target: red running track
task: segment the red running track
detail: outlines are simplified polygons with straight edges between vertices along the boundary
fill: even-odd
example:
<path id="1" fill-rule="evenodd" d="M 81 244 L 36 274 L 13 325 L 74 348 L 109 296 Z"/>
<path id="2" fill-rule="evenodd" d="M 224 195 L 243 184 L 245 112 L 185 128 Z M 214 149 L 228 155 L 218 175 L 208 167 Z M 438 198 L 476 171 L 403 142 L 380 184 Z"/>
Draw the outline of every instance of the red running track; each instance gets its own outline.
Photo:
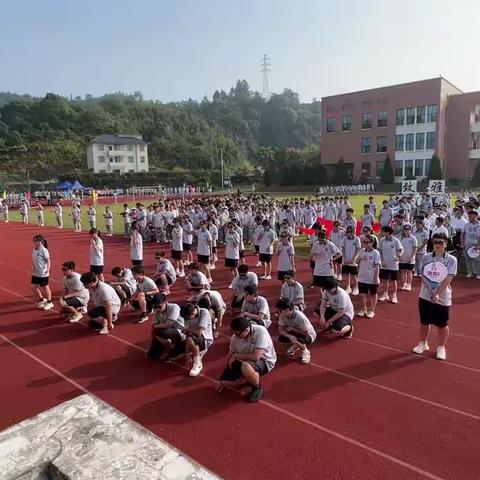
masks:
<path id="1" fill-rule="evenodd" d="M 455 303 L 452 312 L 452 334 L 448 347 L 448 362 L 433 360 L 433 353 L 420 357 L 408 352 L 417 341 L 416 289 L 411 293 L 399 293 L 399 305 L 379 305 L 375 320 L 357 318 L 355 334 L 351 340 L 320 338 L 312 349 L 312 363 L 304 366 L 280 356 L 276 369 L 264 379 L 265 397 L 259 404 L 250 405 L 234 390 L 218 396 L 213 390 L 213 383 L 222 370 L 228 346 L 228 316 L 222 334 L 205 358 L 205 368 L 201 377 L 190 379 L 178 365 L 149 364 L 143 355 L 148 342 L 149 324 L 134 325 L 130 311 L 123 314 L 113 334 L 103 337 L 93 334 L 82 324 L 71 325 L 58 320 L 55 311 L 43 312 L 35 308 L 29 286 L 31 239 L 39 228 L 12 223 L 0 225 L 1 250 L 0 255 L 0 361 L 2 365 L 0 407 L 0 430 L 85 392 L 95 394 L 221 476 L 228 479 L 416 479 L 478 479 L 480 451 L 480 347 L 479 283 L 458 278 L 454 282 Z M 52 287 L 58 291 L 61 284 L 61 263 L 69 258 L 75 260 L 81 272 L 88 266 L 88 234 L 44 228 L 52 257 Z M 129 264 L 128 246 L 121 238 L 105 238 L 107 272 L 112 266 Z M 219 268 L 214 271 L 214 288 L 220 289 L 228 302 L 231 296 L 226 270 Z M 272 306 L 279 293 L 279 281 L 261 283 L 261 293 L 268 297 Z M 308 285 L 310 274 L 306 260 L 299 260 L 300 280 Z M 184 301 L 186 294 L 180 279 L 172 294 L 173 300 Z M 146 265 L 153 271 L 153 252 L 158 245 L 146 245 Z M 318 293 L 306 288 L 309 313 Z M 271 329 L 275 338 L 277 328 L 275 322 Z"/>

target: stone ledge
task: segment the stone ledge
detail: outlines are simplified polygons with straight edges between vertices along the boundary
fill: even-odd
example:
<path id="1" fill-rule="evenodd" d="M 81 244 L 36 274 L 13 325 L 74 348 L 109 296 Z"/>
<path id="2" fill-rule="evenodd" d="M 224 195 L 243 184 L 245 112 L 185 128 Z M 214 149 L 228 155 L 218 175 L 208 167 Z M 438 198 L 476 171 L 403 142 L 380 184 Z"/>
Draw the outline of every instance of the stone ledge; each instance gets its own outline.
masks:
<path id="1" fill-rule="evenodd" d="M 170 480 L 221 480 L 217 476 L 208 471 L 180 452 L 109 405 L 95 397 L 88 395 L 82 395 L 22 422 L 0 433 L 0 471 L 2 480 L 119 480 L 123 479 Z"/>

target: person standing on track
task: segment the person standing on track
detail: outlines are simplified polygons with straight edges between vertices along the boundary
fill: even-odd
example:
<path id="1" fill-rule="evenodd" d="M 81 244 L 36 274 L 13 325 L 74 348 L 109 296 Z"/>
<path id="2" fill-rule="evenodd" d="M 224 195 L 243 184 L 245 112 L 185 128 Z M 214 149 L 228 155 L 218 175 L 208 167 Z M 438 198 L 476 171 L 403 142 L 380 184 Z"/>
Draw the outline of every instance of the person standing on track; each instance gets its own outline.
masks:
<path id="1" fill-rule="evenodd" d="M 57 225 L 57 228 L 62 229 L 63 227 L 63 208 L 59 201 L 56 201 L 54 209 L 54 213 Z"/>
<path id="2" fill-rule="evenodd" d="M 389 287 L 391 282 L 393 290 L 390 301 L 393 305 L 398 303 L 397 295 L 399 267 L 399 259 L 403 252 L 403 249 L 399 239 L 393 236 L 393 228 L 390 226 L 385 226 L 381 228 L 383 235 L 379 243 L 379 248 L 381 259 L 380 279 L 384 281 L 383 292 L 378 301 L 384 302 L 389 300 Z"/>
<path id="3" fill-rule="evenodd" d="M 211 284 L 212 280 L 210 269 L 210 265 L 212 253 L 212 237 L 211 233 L 207 230 L 207 223 L 205 219 L 200 222 L 200 229 L 196 231 L 197 239 L 197 257 L 198 263 L 202 271 L 206 276 Z"/>
<path id="4" fill-rule="evenodd" d="M 109 206 L 105 206 L 105 211 L 103 215 L 105 223 L 105 225 L 107 233 L 106 235 L 110 237 L 113 235 L 113 216 L 112 211 L 111 211 Z"/>
<path id="5" fill-rule="evenodd" d="M 49 286 L 49 276 L 51 264 L 47 240 L 41 235 L 37 235 L 33 237 L 34 247 L 32 253 L 32 273 L 31 280 L 32 290 L 34 294 L 38 299 L 38 309 L 49 310 L 53 308 L 52 295 Z"/>
<path id="6" fill-rule="evenodd" d="M 285 231 L 280 234 L 280 241 L 276 249 L 276 254 L 278 255 L 277 276 L 278 280 L 283 282 L 287 272 L 295 271 L 295 256 L 294 247 L 292 241 L 292 234 Z"/>
<path id="7" fill-rule="evenodd" d="M 131 261 L 133 266 L 141 266 L 143 263 L 143 240 L 142 236 L 140 232 L 141 228 L 137 222 L 133 222 L 131 226 L 130 247 L 130 251 Z"/>
<path id="8" fill-rule="evenodd" d="M 437 327 L 438 331 L 438 342 L 436 358 L 440 360 L 446 360 L 447 356 L 445 347 L 449 333 L 449 311 L 452 304 L 452 294 L 451 283 L 454 277 L 457 273 L 457 259 L 446 251 L 448 239 L 446 235 L 441 233 L 437 233 L 432 236 L 434 251 L 426 254 L 422 257 L 422 272 L 427 265 L 438 262 L 446 269 L 447 276 L 437 285 L 433 289 L 431 283 L 423 274 L 418 306 L 420 318 L 420 342 L 412 349 L 413 353 L 420 354 L 429 350 L 429 346 L 428 339 L 431 325 Z"/>
<path id="9" fill-rule="evenodd" d="M 411 232 L 412 228 L 410 224 L 404 224 L 402 232 L 399 238 L 402 245 L 403 251 L 399 258 L 399 267 L 401 278 L 401 285 L 400 289 L 406 291 L 412 291 L 413 271 L 415 267 L 415 260 L 418 244 L 416 237 Z"/>
<path id="10" fill-rule="evenodd" d="M 104 282 L 104 277 L 103 273 L 104 267 L 104 246 L 101 237 L 100 231 L 93 227 L 89 232 L 91 236 L 90 247 L 90 271 L 96 274 L 101 282 Z"/>
<path id="11" fill-rule="evenodd" d="M 28 203 L 24 200 L 22 200 L 22 202 L 20 206 L 20 212 L 22 219 L 22 223 L 27 224 L 29 223 L 29 208 Z"/>
<path id="12" fill-rule="evenodd" d="M 172 240 L 171 241 L 171 255 L 173 260 L 175 261 L 176 275 L 181 278 L 185 276 L 184 264 L 182 259 L 183 245 L 182 241 L 183 237 L 183 229 L 180 222 L 180 220 L 178 217 L 173 219 L 173 227 L 171 233 Z"/>
<path id="13" fill-rule="evenodd" d="M 87 210 L 87 215 L 89 223 L 90 229 L 96 229 L 96 211 L 93 205 L 91 204 L 90 204 Z"/>
<path id="14" fill-rule="evenodd" d="M 35 207 L 35 208 L 37 212 L 37 216 L 38 226 L 43 227 L 44 225 L 44 210 L 42 204 L 38 201 Z"/>
<path id="15" fill-rule="evenodd" d="M 9 223 L 9 208 L 6 198 L 2 203 L 2 207 L 1 209 L 3 214 L 4 220 L 5 223 Z"/>
<path id="16" fill-rule="evenodd" d="M 124 204 L 123 207 L 123 211 L 119 214 L 123 217 L 124 231 L 124 238 L 130 238 L 132 220 L 132 216 L 131 210 L 128 206 L 128 204 Z"/>
<path id="17" fill-rule="evenodd" d="M 259 259 L 264 270 L 264 275 L 260 277 L 260 279 L 269 280 L 271 279 L 271 273 L 272 267 L 271 263 L 273 254 L 273 245 L 277 238 L 276 234 L 270 224 L 269 220 L 263 220 L 262 223 L 263 230 L 259 234 Z"/>
<path id="18" fill-rule="evenodd" d="M 245 382 L 250 385 L 249 402 L 256 402 L 260 400 L 263 394 L 263 388 L 260 382 L 260 377 L 272 371 L 275 366 L 277 358 L 273 342 L 267 329 L 260 325 L 251 324 L 246 318 L 238 317 L 232 320 L 231 325 L 232 334 L 226 367 L 220 377 L 220 381 L 216 386 L 216 391 L 220 393 L 226 386 L 234 386 Z"/>
<path id="19" fill-rule="evenodd" d="M 362 317 L 374 318 L 375 314 L 375 309 L 378 298 L 378 286 L 380 282 L 379 275 L 381 260 L 380 254 L 374 247 L 374 236 L 367 234 L 362 237 L 362 248 L 358 256 L 358 285 L 362 303 L 362 308 L 356 315 Z"/>
<path id="20" fill-rule="evenodd" d="M 240 238 L 239 234 L 235 230 L 235 224 L 230 220 L 227 224 L 227 229 L 225 233 L 225 241 L 226 245 L 225 252 L 225 266 L 230 269 L 231 278 L 231 282 L 228 288 L 232 288 L 233 282 L 237 275 L 237 271 L 239 260 L 239 256 Z"/>
<path id="21" fill-rule="evenodd" d="M 334 279 L 334 270 L 333 263 L 336 259 L 341 257 L 341 253 L 335 244 L 328 240 L 326 231 L 322 229 L 318 233 L 317 240 L 313 245 L 311 251 L 311 262 L 314 262 L 313 281 L 311 286 L 324 288 L 324 284 L 331 278 Z"/>

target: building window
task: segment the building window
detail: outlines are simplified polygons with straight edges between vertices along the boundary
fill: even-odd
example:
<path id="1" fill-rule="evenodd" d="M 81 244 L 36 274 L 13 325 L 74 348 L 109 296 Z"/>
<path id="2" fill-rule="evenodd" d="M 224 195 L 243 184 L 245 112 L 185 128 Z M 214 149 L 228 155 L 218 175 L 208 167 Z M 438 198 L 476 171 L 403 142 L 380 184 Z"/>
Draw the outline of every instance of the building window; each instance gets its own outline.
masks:
<path id="1" fill-rule="evenodd" d="M 435 132 L 427 132 L 426 137 L 426 149 L 429 150 L 435 149 L 436 145 L 435 136 Z"/>
<path id="2" fill-rule="evenodd" d="M 405 160 L 405 167 L 404 176 L 408 178 L 411 177 L 413 177 L 413 160 Z"/>
<path id="3" fill-rule="evenodd" d="M 108 150 L 111 151 L 113 150 L 113 146 L 109 145 L 111 146 L 108 146 Z"/>
<path id="4" fill-rule="evenodd" d="M 395 150 L 398 151 L 404 151 L 404 135 L 402 134 L 398 135 L 396 135 L 396 145 Z"/>
<path id="5" fill-rule="evenodd" d="M 367 129 L 372 128 L 372 114 L 370 113 L 362 113 L 362 129 Z"/>
<path id="6" fill-rule="evenodd" d="M 414 171 L 415 177 L 420 177 L 424 176 L 424 170 L 423 172 L 424 164 L 424 159 L 416 159 L 415 162 L 415 173 Z"/>
<path id="7" fill-rule="evenodd" d="M 140 162 L 143 163 L 145 163 L 145 157 L 143 156 L 140 157 Z"/>
<path id="8" fill-rule="evenodd" d="M 102 174 L 106 173 L 106 170 L 104 170 L 100 169 L 98 173 Z"/>
<path id="9" fill-rule="evenodd" d="M 414 134 L 412 133 L 410 134 L 406 134 L 405 137 L 405 150 L 410 151 L 414 150 Z"/>
<path id="10" fill-rule="evenodd" d="M 371 138 L 369 137 L 363 137 L 362 140 L 361 152 L 362 154 L 366 154 L 371 152 Z"/>
<path id="11" fill-rule="evenodd" d="M 115 151 L 119 151 L 123 150 L 123 146 L 121 145 L 114 145 L 114 149 Z"/>
<path id="12" fill-rule="evenodd" d="M 379 127 L 387 127 L 388 121 L 388 116 L 386 111 L 381 111 L 383 112 L 378 112 L 377 125 Z"/>
<path id="13" fill-rule="evenodd" d="M 387 150 L 387 137 L 385 136 L 380 136 L 378 137 L 377 138 L 377 152 L 386 152 Z"/>
<path id="14" fill-rule="evenodd" d="M 415 107 L 408 107 L 406 110 L 406 123 L 407 125 L 414 124 L 415 122 Z"/>
<path id="15" fill-rule="evenodd" d="M 432 159 L 428 158 L 426 159 L 425 160 L 425 168 L 424 173 L 425 171 L 425 176 L 428 176 L 429 172 L 429 171 L 431 160 Z"/>
<path id="16" fill-rule="evenodd" d="M 114 158 L 114 162 L 116 163 L 120 163 L 122 162 L 122 158 L 124 157 L 119 156 L 115 156 Z"/>
<path id="17" fill-rule="evenodd" d="M 343 115 L 342 118 L 342 131 L 350 131 L 351 129 L 351 115 Z"/>
<path id="18" fill-rule="evenodd" d="M 100 151 L 104 151 L 104 146 L 103 144 L 99 144 L 98 146 L 98 150 Z"/>
<path id="19" fill-rule="evenodd" d="M 128 156 L 128 161 L 129 163 L 133 163 L 134 161 L 134 157 L 132 156 Z"/>
<path id="20" fill-rule="evenodd" d="M 128 173 L 133 173 L 136 171 L 134 169 L 130 169 L 129 168 Z"/>
<path id="21" fill-rule="evenodd" d="M 133 145 L 128 145 L 127 148 L 128 151 L 133 151 Z"/>
<path id="22" fill-rule="evenodd" d="M 334 133 L 336 130 L 336 118 L 332 117 L 328 118 L 327 119 L 327 133 Z"/>
<path id="23" fill-rule="evenodd" d="M 381 160 L 376 162 L 376 177 L 379 178 L 382 176 L 384 165 L 384 160 Z"/>
<path id="24" fill-rule="evenodd" d="M 142 153 L 145 149 L 145 146 L 144 145 L 140 145 L 140 150 Z"/>
<path id="25" fill-rule="evenodd" d="M 394 176 L 397 177 L 403 177 L 403 161 L 401 160 L 396 160 L 394 164 Z"/>
<path id="26" fill-rule="evenodd" d="M 427 121 L 428 123 L 432 123 L 437 121 L 437 105 L 428 105 L 427 108 Z"/>
<path id="27" fill-rule="evenodd" d="M 362 162 L 361 167 L 361 177 L 366 179 L 370 178 L 371 172 L 371 167 L 370 162 Z"/>
<path id="28" fill-rule="evenodd" d="M 416 122 L 417 124 L 421 124 L 425 123 L 425 115 L 426 107 L 424 106 L 419 106 L 417 107 Z"/>
<path id="29" fill-rule="evenodd" d="M 416 135 L 415 150 L 424 150 L 425 146 L 425 133 L 417 133 Z"/>
<path id="30" fill-rule="evenodd" d="M 105 163 L 105 156 L 98 156 L 98 162 L 101 163 Z"/>
<path id="31" fill-rule="evenodd" d="M 397 109 L 396 112 L 396 125 L 399 126 L 404 125 L 405 123 L 405 109 L 401 108 L 403 109 Z"/>

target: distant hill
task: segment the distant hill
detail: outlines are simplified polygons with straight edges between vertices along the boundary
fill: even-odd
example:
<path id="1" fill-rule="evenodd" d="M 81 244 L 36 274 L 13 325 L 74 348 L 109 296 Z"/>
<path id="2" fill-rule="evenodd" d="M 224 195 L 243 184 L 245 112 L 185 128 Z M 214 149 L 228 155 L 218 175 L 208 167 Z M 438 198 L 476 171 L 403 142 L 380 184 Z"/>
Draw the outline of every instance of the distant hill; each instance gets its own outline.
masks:
<path id="1" fill-rule="evenodd" d="M 41 98 L 33 97 L 31 95 L 25 94 L 19 94 L 8 92 L 0 92 L 0 108 L 7 104 L 8 104 L 14 101 L 24 100 L 29 101 L 37 101 Z"/>

